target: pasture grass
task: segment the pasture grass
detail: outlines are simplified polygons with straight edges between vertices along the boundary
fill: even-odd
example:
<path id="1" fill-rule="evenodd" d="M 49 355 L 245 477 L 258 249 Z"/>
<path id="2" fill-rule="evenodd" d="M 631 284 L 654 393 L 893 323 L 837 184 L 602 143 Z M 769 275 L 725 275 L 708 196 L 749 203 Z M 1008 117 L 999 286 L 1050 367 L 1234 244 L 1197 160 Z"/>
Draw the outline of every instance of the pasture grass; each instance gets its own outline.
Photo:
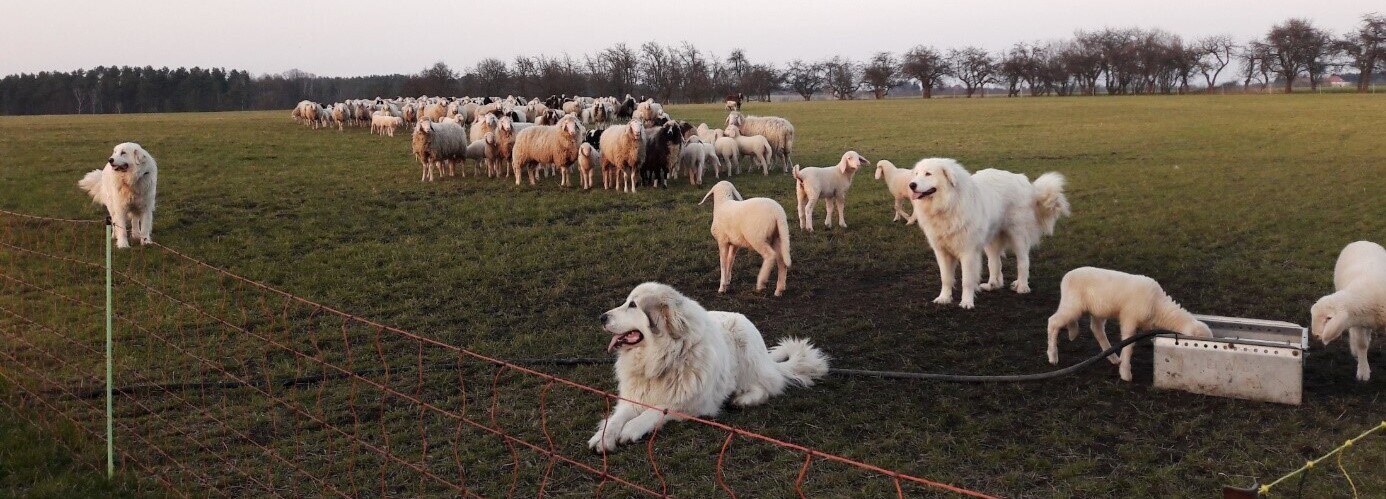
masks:
<path id="1" fill-rule="evenodd" d="M 1374 95 L 1330 95 L 952 99 L 748 104 L 746 112 L 787 117 L 797 125 L 796 160 L 806 166 L 828 166 L 849 149 L 905 167 L 925 156 L 955 157 L 974 171 L 991 166 L 1032 176 L 1052 170 L 1066 174 L 1073 213 L 1033 254 L 1032 294 L 983 293 L 974 311 L 930 304 L 939 287 L 934 259 L 920 230 L 891 222 L 890 200 L 869 168 L 858 173 L 848 201 L 846 229 L 823 229 L 820 203 L 815 234 L 792 230 L 794 265 L 784 298 L 751 291 L 759 258 L 743 252 L 729 293 L 718 296 L 716 248 L 708 232 L 711 207 L 696 204 L 705 191 L 680 178 L 667 189 L 643 189 L 635 195 L 559 188 L 555 176 L 534 187 L 472 176 L 422 184 L 406 138 L 304 129 L 282 112 L 0 118 L 0 209 L 83 219 L 103 216 L 74 185 L 83 172 L 98 167 L 116 142 L 137 140 L 159 158 L 160 182 L 154 239 L 219 266 L 351 312 L 501 358 L 601 356 L 607 340 L 595 319 L 641 281 L 668 282 L 710 309 L 744 312 L 770 340 L 787 335 L 811 337 L 841 368 L 988 374 L 1046 371 L 1044 322 L 1058 302 L 1058 279 L 1069 269 L 1089 264 L 1149 275 L 1193 312 L 1306 323 L 1312 301 L 1332 290 L 1331 273 L 1339 249 L 1355 239 L 1386 241 L 1386 128 L 1374 125 L 1386 112 L 1386 100 Z M 1370 355 L 1377 376 L 1370 383 L 1353 382 L 1354 362 L 1344 341 L 1315 349 L 1307 360 L 1305 404 L 1294 407 L 1153 390 L 1148 346 L 1138 349 L 1135 382 L 1123 383 L 1105 362 L 1071 378 L 1036 384 L 966 385 L 829 377 L 811 389 L 795 389 L 761 407 L 726 411 L 719 421 L 912 474 L 1006 496 L 1207 496 L 1226 483 L 1241 484 L 1287 472 L 1383 418 L 1386 366 L 1379 346 Z M 678 423 L 660 432 L 661 470 L 679 495 L 718 494 L 713 474 L 721 435 Z M 758 496 L 788 496 L 801 457 L 759 449 L 731 455 L 727 477 L 736 490 Z M 603 406 L 599 400 L 574 396 L 547 425 L 562 453 L 580 455 Z M 1386 439 L 1359 444 L 1344 460 L 1360 491 L 1386 492 Z M 878 481 L 824 470 L 809 474 L 808 491 L 820 495 L 875 495 L 886 491 Z M 779 171 L 733 178 L 743 195 L 775 198 L 794 216 L 793 181 Z M 608 367 L 543 368 L 600 389 L 616 389 Z M 1305 485 L 1316 497 L 1349 493 L 1336 469 L 1317 470 Z M 726 114 L 718 105 L 667 106 L 674 117 L 719 126 Z M 592 483 L 560 465 L 550 491 L 562 495 L 590 494 Z M 644 446 L 613 456 L 613 467 L 648 474 Z M 1059 347 L 1065 365 L 1097 351 L 1087 335 Z M 464 449 L 468 461 L 492 462 L 509 452 L 494 442 Z M 239 354 L 260 356 L 255 347 L 227 341 L 218 353 L 234 365 Z M 407 432 L 416 421 L 386 412 L 381 426 Z M 513 396 L 533 403 L 535 386 L 515 379 Z M 264 426 L 250 402 L 237 421 Z M 194 283 L 179 289 L 214 295 L 218 288 Z M 275 467 L 247 452 L 241 466 Z M 344 387 L 331 385 L 327 400 L 344 403 Z M 407 365 L 414 354 L 408 349 L 388 353 Z M 62 469 L 50 458 L 25 466 Z M 274 372 L 298 372 L 301 366 L 268 366 Z"/>

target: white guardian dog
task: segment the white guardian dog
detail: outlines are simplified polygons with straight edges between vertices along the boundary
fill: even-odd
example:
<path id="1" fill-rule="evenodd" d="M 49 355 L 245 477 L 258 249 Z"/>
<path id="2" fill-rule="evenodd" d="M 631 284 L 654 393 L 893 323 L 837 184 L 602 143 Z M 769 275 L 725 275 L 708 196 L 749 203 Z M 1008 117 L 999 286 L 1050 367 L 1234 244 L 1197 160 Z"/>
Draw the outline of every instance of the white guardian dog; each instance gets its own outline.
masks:
<path id="1" fill-rule="evenodd" d="M 934 303 L 951 304 L 955 269 L 960 266 L 962 273 L 962 296 L 960 307 L 973 309 L 975 290 L 995 290 L 1004 287 L 1001 256 L 1009 249 L 1016 255 L 1017 277 L 1012 286 L 1017 293 L 1029 293 L 1029 252 L 1046 235 L 1052 235 L 1058 218 L 1070 214 L 1070 207 L 1063 191 L 1065 180 L 1061 174 L 1054 172 L 1044 173 L 1032 184 L 1025 175 L 988 168 L 972 175 L 954 159 L 926 158 L 917 163 L 909 187 L 917 221 L 935 252 L 943 288 Z M 988 261 L 989 279 L 980 285 L 981 256 L 984 251 Z"/>
<path id="2" fill-rule="evenodd" d="M 607 418 L 602 420 L 587 445 L 600 453 L 615 449 L 618 444 L 637 441 L 669 419 L 680 419 L 679 414 L 697 417 L 715 417 L 729 397 L 736 406 L 755 406 L 783 392 L 787 385 L 809 386 L 828 372 L 828 358 L 806 339 L 785 338 L 769 351 L 759 331 L 745 316 L 736 313 L 709 311 L 669 286 L 649 281 L 636 287 L 623 304 L 601 315 L 604 329 L 612 335 L 607 351 L 616 351 L 615 369 L 621 399 Z M 658 408 L 654 409 L 626 401 L 633 400 Z"/>
<path id="3" fill-rule="evenodd" d="M 78 182 L 78 186 L 89 193 L 95 202 L 105 206 L 115 227 L 114 232 L 118 248 L 129 248 L 129 236 L 137 237 L 141 244 L 152 243 L 151 237 L 155 207 L 157 178 L 157 166 L 154 158 L 137 143 L 127 142 L 116 145 L 104 168 L 89 172 Z"/>

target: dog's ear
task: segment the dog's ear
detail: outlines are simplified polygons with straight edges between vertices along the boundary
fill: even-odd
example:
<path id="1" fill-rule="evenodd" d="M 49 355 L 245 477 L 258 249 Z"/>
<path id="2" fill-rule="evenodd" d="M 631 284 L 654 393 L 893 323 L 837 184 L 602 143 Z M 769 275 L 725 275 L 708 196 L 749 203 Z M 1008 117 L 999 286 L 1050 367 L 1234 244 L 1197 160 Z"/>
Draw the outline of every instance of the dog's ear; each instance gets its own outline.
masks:
<path id="1" fill-rule="evenodd" d="M 139 144 L 133 143 L 131 144 L 134 145 L 132 152 L 132 155 L 134 158 L 136 164 L 143 165 L 147 162 L 149 155 Z"/>
<path id="2" fill-rule="evenodd" d="M 688 326 L 687 321 L 680 312 L 681 308 L 678 302 L 683 298 L 673 293 L 661 293 L 650 295 L 644 295 L 637 299 L 637 306 L 647 315 L 654 334 L 665 334 L 675 340 L 681 339 Z"/>
<path id="3" fill-rule="evenodd" d="M 944 177 L 948 182 L 951 187 L 957 187 L 956 175 L 959 173 L 950 165 L 944 166 L 939 169 L 940 175 Z"/>

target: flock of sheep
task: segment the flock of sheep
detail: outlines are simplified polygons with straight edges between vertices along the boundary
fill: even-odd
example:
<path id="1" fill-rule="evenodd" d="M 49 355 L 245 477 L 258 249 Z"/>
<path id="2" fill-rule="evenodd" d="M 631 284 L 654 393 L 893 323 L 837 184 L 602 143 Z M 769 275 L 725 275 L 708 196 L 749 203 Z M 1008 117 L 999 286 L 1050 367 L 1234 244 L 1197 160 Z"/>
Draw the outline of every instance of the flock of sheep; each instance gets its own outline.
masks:
<path id="1" fill-rule="evenodd" d="M 313 129 L 369 125 L 372 133 L 393 136 L 396 130 L 412 126 L 412 152 L 421 165 L 421 181 L 431 181 L 442 175 L 455 176 L 461 163 L 463 177 L 469 161 L 476 176 L 484 169 L 488 177 L 513 176 L 518 185 L 525 176 L 533 186 L 541 176 L 559 175 L 560 186 L 572 186 L 574 169 L 583 190 L 595 187 L 595 173 L 601 171 L 603 188 L 634 192 L 638 185 L 667 186 L 668 180 L 685 174 L 692 185 L 701 185 L 707 168 L 712 167 L 715 177 L 742 171 L 743 160 L 767 174 L 776 164 L 786 173 L 792 161 L 795 129 L 788 119 L 745 115 L 739 113 L 741 95 L 728 96 L 727 108 L 730 112 L 723 129 L 671 120 L 660 104 L 649 99 L 638 100 L 633 97 L 571 97 L 564 95 L 546 99 L 430 97 L 364 100 L 356 99 L 326 105 L 304 100 L 290 113 L 294 120 Z"/>

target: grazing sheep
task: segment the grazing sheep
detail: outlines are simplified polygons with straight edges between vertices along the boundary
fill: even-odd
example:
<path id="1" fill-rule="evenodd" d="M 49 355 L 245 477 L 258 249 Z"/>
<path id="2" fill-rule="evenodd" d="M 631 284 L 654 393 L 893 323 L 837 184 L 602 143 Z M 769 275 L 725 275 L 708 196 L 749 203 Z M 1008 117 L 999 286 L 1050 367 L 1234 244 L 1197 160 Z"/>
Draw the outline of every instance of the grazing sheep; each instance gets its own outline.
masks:
<path id="1" fill-rule="evenodd" d="M 795 131 L 794 127 L 787 119 L 770 116 L 759 116 L 743 115 L 738 111 L 733 111 L 728 116 L 726 124 L 729 128 L 734 125 L 738 127 L 741 133 L 747 135 L 762 135 L 769 141 L 773 151 L 770 157 L 770 163 L 779 162 L 786 173 L 792 163 L 792 153 Z"/>
<path id="2" fill-rule="evenodd" d="M 768 198 L 755 198 L 744 200 L 730 181 L 719 181 L 704 197 L 700 205 L 712 197 L 714 202 L 711 232 L 718 245 L 721 274 L 718 293 L 725 293 L 730 283 L 730 275 L 734 265 L 735 253 L 738 248 L 749 248 L 760 254 L 763 260 L 757 280 L 756 291 L 763 291 L 772 268 L 778 266 L 778 272 L 775 296 L 782 296 L 787 280 L 787 270 L 792 266 L 786 212 L 778 202 Z"/>
<path id="3" fill-rule="evenodd" d="M 643 161 L 640 167 L 641 181 L 653 187 L 659 186 L 666 187 L 670 170 L 676 167 L 682 143 L 682 134 L 677 124 L 668 123 L 662 126 L 646 128 L 644 139 L 645 152 Z"/>
<path id="4" fill-rule="evenodd" d="M 1335 292 L 1319 299 L 1311 308 L 1311 333 L 1326 345 L 1341 335 L 1345 331 L 1349 331 L 1351 352 L 1357 361 L 1356 380 L 1363 382 L 1369 381 L 1368 351 L 1373 331 L 1386 331 L 1386 249 L 1379 244 L 1367 241 L 1359 241 L 1348 244 L 1342 251 L 1335 265 L 1334 278 Z"/>
<path id="5" fill-rule="evenodd" d="M 551 126 L 556 125 L 559 120 L 565 115 L 561 112 L 553 109 L 547 109 L 544 113 L 536 115 L 534 124 L 539 125 L 546 125 Z"/>
<path id="6" fill-rule="evenodd" d="M 714 146 L 703 141 L 694 135 L 684 142 L 679 157 L 679 167 L 686 171 L 691 185 L 701 185 L 707 164 L 711 161 L 716 176 L 720 176 L 720 164 Z"/>
<path id="7" fill-rule="evenodd" d="M 874 177 L 879 180 L 884 180 L 887 190 L 893 198 L 894 217 L 891 221 L 897 221 L 903 216 L 907 224 L 914 224 L 913 204 L 909 202 L 913 194 L 908 184 L 913 180 L 915 173 L 911 170 L 898 168 L 888 160 L 881 160 L 876 163 L 877 169 Z M 901 208 L 901 201 L 911 204 L 912 213 L 905 213 Z"/>
<path id="8" fill-rule="evenodd" d="M 584 142 L 579 146 L 578 157 L 578 161 L 579 177 L 582 185 L 582 189 L 587 190 L 592 188 L 594 171 L 601 168 L 601 156 L 598 149 L 588 142 Z"/>
<path id="9" fill-rule="evenodd" d="M 761 167 L 764 175 L 768 175 L 769 159 L 773 152 L 772 146 L 766 137 L 759 135 L 743 135 L 738 126 L 732 125 L 725 129 L 727 136 L 735 141 L 739 154 L 753 159 L 754 163 Z M 737 168 L 740 173 L 740 165 L 738 160 Z"/>
<path id="10" fill-rule="evenodd" d="M 468 145 L 466 132 L 460 125 L 453 123 L 436 123 L 424 118 L 415 128 L 412 139 L 412 148 L 415 156 L 421 163 L 423 171 L 421 181 L 433 181 L 435 167 L 441 177 L 442 165 L 446 163 L 450 169 L 454 168 L 455 162 L 464 157 Z"/>
<path id="11" fill-rule="evenodd" d="M 1093 267 L 1082 267 L 1068 272 L 1061 281 L 1061 300 L 1057 310 L 1048 320 L 1048 359 L 1051 364 L 1058 364 L 1057 342 L 1060 329 L 1068 328 L 1069 341 L 1075 340 L 1080 332 L 1078 321 L 1085 312 L 1090 315 L 1089 326 L 1103 351 L 1111 347 L 1105 332 L 1106 319 L 1119 319 L 1122 341 L 1144 330 L 1159 329 L 1194 337 L 1211 338 L 1212 334 L 1208 326 L 1195 318 L 1164 292 L 1159 283 L 1149 277 Z M 1115 354 L 1109 357 L 1110 362 L 1120 365 L 1120 378 L 1126 382 L 1132 379 L 1130 361 L 1134 346 L 1128 345 L 1122 349 L 1119 359 Z"/>
<path id="12" fill-rule="evenodd" d="M 615 189 L 633 193 L 636 189 L 636 178 L 640 164 L 644 162 L 644 127 L 640 121 L 632 119 L 626 126 L 611 126 L 604 130 L 599 139 L 603 168 L 604 190 L 608 184 L 608 176 L 613 181 L 609 184 Z"/>
<path id="13" fill-rule="evenodd" d="M 475 141 L 470 144 L 465 151 L 464 160 L 471 160 L 476 162 L 473 165 L 473 171 L 474 175 L 479 175 L 479 165 L 485 162 L 488 173 L 494 169 L 493 162 L 499 160 L 499 149 L 497 140 L 494 133 L 486 133 L 481 140 Z M 463 169 L 465 177 L 465 163 Z"/>
<path id="14" fill-rule="evenodd" d="M 561 186 L 569 185 L 569 166 L 577 160 L 581 133 L 581 128 L 576 119 L 571 117 L 566 117 L 554 126 L 545 126 L 535 125 L 519 131 L 516 135 L 511 160 L 513 172 L 516 177 L 516 185 L 520 185 L 520 178 L 523 169 L 529 167 L 529 180 L 531 185 L 537 184 L 538 165 L 545 164 L 554 165 L 560 169 L 562 174 Z"/>
<path id="15" fill-rule="evenodd" d="M 832 217 L 835 207 L 837 212 L 839 227 L 846 228 L 844 215 L 846 195 L 850 187 L 855 174 L 863 164 L 867 164 L 867 160 L 855 151 L 847 151 L 841 158 L 837 165 L 830 167 L 814 167 L 801 169 L 799 165 L 795 165 L 793 173 L 796 183 L 796 196 L 799 222 L 802 229 L 813 231 L 812 213 L 814 204 L 819 198 L 824 199 L 826 208 L 825 227 L 831 227 Z"/>

